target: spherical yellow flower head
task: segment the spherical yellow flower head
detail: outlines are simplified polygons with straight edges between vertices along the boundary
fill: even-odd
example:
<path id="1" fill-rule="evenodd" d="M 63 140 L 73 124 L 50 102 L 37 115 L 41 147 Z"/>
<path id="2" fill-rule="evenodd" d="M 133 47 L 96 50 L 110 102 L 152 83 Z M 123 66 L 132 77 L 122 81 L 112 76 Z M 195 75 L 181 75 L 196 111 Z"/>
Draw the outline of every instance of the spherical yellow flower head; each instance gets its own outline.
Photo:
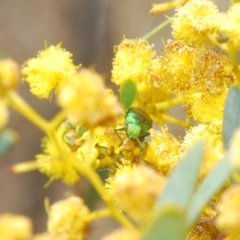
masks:
<path id="1" fill-rule="evenodd" d="M 0 98 L 2 98 L 4 96 L 5 92 L 11 90 L 15 90 L 17 87 L 19 80 L 20 76 L 19 65 L 14 61 L 10 59 L 4 59 L 0 60 Z"/>
<path id="2" fill-rule="evenodd" d="M 73 64 L 72 58 L 72 54 L 64 49 L 61 48 L 61 43 L 56 46 L 51 46 L 43 51 L 39 51 L 37 58 L 30 59 L 23 65 L 22 70 L 23 77 L 26 82 L 30 85 L 30 89 L 33 94 L 40 98 L 49 98 L 53 90 L 58 91 L 58 88 L 71 76 L 75 73 L 78 67 Z"/>
<path id="3" fill-rule="evenodd" d="M 198 92 L 202 92 L 210 94 L 220 94 L 224 93 L 226 88 L 233 84 L 235 80 L 235 76 L 227 70 L 229 65 L 229 61 L 227 57 L 221 53 L 217 52 L 210 48 L 200 48 L 200 50 L 197 54 L 194 62 L 192 66 L 192 72 L 190 76 L 190 80 L 191 88 Z"/>
<path id="4" fill-rule="evenodd" d="M 122 85 L 121 84 L 128 79 L 133 80 L 137 85 L 143 82 L 147 84 L 149 77 L 149 70 L 151 66 L 151 61 L 155 54 L 155 53 L 145 40 L 139 39 L 132 40 L 124 39 L 120 45 L 115 48 L 115 52 L 116 54 L 113 63 L 112 77 L 112 81 L 118 85 Z"/>
<path id="5" fill-rule="evenodd" d="M 154 80 L 168 92 L 173 93 L 184 98 L 184 104 L 188 107 L 189 116 L 198 122 L 203 123 L 209 123 L 213 121 L 219 121 L 222 119 L 224 104 L 227 92 L 229 88 L 236 80 L 234 76 L 226 70 L 229 64 L 226 56 L 216 52 L 210 48 L 202 47 L 192 44 L 187 44 L 181 41 L 169 41 L 165 51 L 165 56 L 158 59 L 164 67 L 162 71 L 159 71 L 159 78 Z"/>
<path id="6" fill-rule="evenodd" d="M 190 77 L 190 87 L 184 96 L 184 101 L 188 109 L 189 117 L 191 117 L 195 120 L 200 123 L 210 123 L 214 121 L 221 121 L 223 116 L 223 112 L 226 96 L 229 88 L 236 80 L 234 76 L 226 71 L 225 70 L 228 65 L 228 61 L 225 56 L 215 52 L 211 49 L 207 49 L 204 53 L 198 55 L 196 59 L 195 67 L 192 69 L 192 73 Z"/>
<path id="7" fill-rule="evenodd" d="M 159 84 L 168 92 L 178 94 L 182 94 L 189 90 L 191 86 L 191 80 L 193 79 L 192 74 L 194 73 L 193 69 L 199 66 L 196 66 L 196 60 L 200 53 L 201 49 L 195 45 L 190 43 L 188 44 L 181 41 L 169 40 L 167 45 L 165 49 L 165 53 L 164 56 L 159 58 L 160 71 L 159 74 L 159 79 L 154 79 L 154 81 L 160 81 L 154 84 Z"/>
<path id="8" fill-rule="evenodd" d="M 103 240 L 139 240 L 140 238 L 139 234 L 136 232 L 131 231 L 126 229 L 118 229 L 114 231 L 106 236 L 104 236 L 104 237 L 100 239 Z"/>
<path id="9" fill-rule="evenodd" d="M 196 76 L 193 75 L 196 68 L 201 67 L 197 63 L 197 59 L 200 55 L 205 49 L 204 47 L 199 47 L 194 44 L 176 40 L 169 40 L 165 48 L 164 55 L 160 57 L 155 59 L 153 62 L 150 82 L 153 86 L 157 86 L 162 87 L 168 92 L 178 94 L 183 94 L 188 91 L 192 84 L 192 82 Z"/>
<path id="10" fill-rule="evenodd" d="M 83 202 L 81 198 L 73 196 L 65 200 L 60 201 L 53 204 L 50 209 L 48 222 L 47 224 L 49 233 L 53 235 L 61 235 L 64 239 L 73 240 L 82 240 L 87 235 L 88 231 L 89 222 L 88 218 L 89 214 L 89 210 Z"/>
<path id="11" fill-rule="evenodd" d="M 239 13 L 240 9 L 240 5 L 238 2 L 237 4 L 233 4 L 229 10 L 228 11 L 224 21 L 221 22 L 221 26 L 220 26 L 222 34 L 224 34 L 227 38 L 227 44 L 234 47 L 237 51 L 238 50 L 240 49 L 240 28 L 239 30 L 240 18 Z"/>
<path id="12" fill-rule="evenodd" d="M 127 212 L 131 218 L 139 224 L 143 224 L 147 222 L 152 213 L 154 203 L 157 197 L 161 192 L 165 183 L 165 178 L 151 168 L 142 165 L 137 167 L 135 166 L 124 166 L 118 169 L 116 175 L 113 177 L 109 178 L 105 187 L 106 191 L 106 197 L 115 201 L 117 206 Z"/>
<path id="13" fill-rule="evenodd" d="M 230 156 L 231 162 L 238 168 L 236 169 L 240 169 L 240 129 L 238 129 L 235 131 L 230 143 Z"/>
<path id="14" fill-rule="evenodd" d="M 156 167 L 163 175 L 168 175 L 168 174 L 173 168 L 178 163 L 181 144 L 179 140 L 169 133 L 167 127 L 162 127 L 160 132 L 153 129 L 150 130 L 151 136 L 152 139 L 147 148 L 146 153 L 145 160 Z"/>
<path id="15" fill-rule="evenodd" d="M 212 224 L 208 222 L 199 222 L 201 223 L 197 223 L 196 225 L 190 232 L 187 236 L 186 240 L 209 240 L 218 239 L 216 238 L 218 235 L 218 229 Z"/>
<path id="16" fill-rule="evenodd" d="M 6 105 L 7 105 L 5 100 L 0 100 L 0 117 L 1 115 L 0 122 L 0 129 L 3 129 L 5 126 L 7 122 L 9 117 L 9 113 Z"/>
<path id="17" fill-rule="evenodd" d="M 190 128 L 185 135 L 181 146 L 183 150 L 189 151 L 199 140 L 204 140 L 208 144 L 211 146 L 213 146 L 219 143 L 220 142 L 222 142 L 222 133 L 221 129 L 222 127 L 221 122 L 214 122 L 210 124 L 199 124 Z"/>
<path id="18" fill-rule="evenodd" d="M 239 185 L 235 185 L 225 190 L 220 199 L 219 203 L 217 204 L 217 208 L 218 214 L 216 220 L 216 225 L 219 229 L 221 231 L 225 234 L 228 235 L 235 237 L 234 239 L 240 239 L 240 204 L 239 206 L 240 198 L 240 187 Z"/>
<path id="19" fill-rule="evenodd" d="M 78 166 L 82 163 L 77 158 L 75 153 L 73 153 L 63 138 L 64 129 L 62 125 L 58 130 L 57 135 L 57 143 L 50 141 L 48 137 L 43 138 L 42 143 L 43 153 L 36 155 L 36 157 L 38 164 L 39 171 L 49 176 L 51 180 L 57 179 L 61 179 L 64 183 L 69 184 L 73 184 L 78 181 L 80 177 L 75 167 Z"/>
<path id="20" fill-rule="evenodd" d="M 192 94 L 200 92 L 211 94 L 220 94 L 235 81 L 234 76 L 225 69 L 229 64 L 228 59 L 223 55 L 213 50 L 213 49 L 202 46 L 198 46 L 192 43 L 186 43 L 182 41 L 170 40 L 166 46 L 164 56 L 161 57 L 155 60 L 155 73 L 154 75 L 159 77 L 152 77 L 152 84 L 162 87 L 168 92 L 173 93 L 178 95 L 182 95 L 187 93 Z"/>
<path id="21" fill-rule="evenodd" d="M 222 127 L 220 122 L 218 123 L 204 124 L 200 124 L 192 127 L 188 130 L 185 136 L 181 145 L 181 152 L 180 157 L 183 158 L 183 157 L 198 141 L 203 140 L 205 141 L 206 145 L 205 145 L 203 162 L 200 171 L 200 178 L 203 178 L 210 172 L 223 156 L 225 152 L 224 149 L 222 141 L 222 136 L 221 129 Z"/>
<path id="22" fill-rule="evenodd" d="M 188 116 L 192 118 L 199 123 L 205 124 L 209 124 L 212 122 L 218 122 L 222 120 L 223 118 L 223 113 L 225 101 L 227 93 L 228 92 L 225 92 L 221 94 L 214 94 L 210 95 L 204 94 L 203 92 L 201 93 L 188 94 L 184 96 L 184 100 L 187 106 L 188 114 Z"/>
<path id="23" fill-rule="evenodd" d="M 90 128 L 100 125 L 106 126 L 117 117 L 120 113 L 120 107 L 116 97 L 114 96 L 112 92 L 108 91 L 104 86 L 102 77 L 94 71 L 89 69 L 81 69 L 78 73 L 72 76 L 63 86 L 60 90 L 58 96 L 58 101 L 60 106 L 67 111 L 68 117 L 70 122 L 75 125 L 81 124 L 85 127 Z"/>
<path id="24" fill-rule="evenodd" d="M 0 239 L 5 240 L 17 240 L 30 239 L 32 235 L 32 224 L 29 218 L 20 215 L 8 214 L 7 213 L 5 214 L 0 215 Z"/>
<path id="25" fill-rule="evenodd" d="M 167 68 L 169 67 L 165 67 L 168 65 L 171 67 L 174 67 L 173 66 L 169 64 L 172 64 L 171 55 L 171 49 L 168 49 L 169 46 L 174 43 L 173 40 L 168 40 L 168 42 L 166 46 L 165 47 L 165 51 L 163 56 L 157 56 L 156 58 L 152 59 L 152 62 L 151 67 L 149 73 L 149 82 L 148 86 L 152 88 L 160 89 L 160 88 L 165 86 L 165 85 L 168 80 L 166 77 L 170 77 L 170 80 L 171 80 L 172 76 L 170 76 L 170 72 L 168 71 L 172 70 Z M 167 55 L 167 51 L 169 51 L 169 54 L 170 56 Z M 166 90 L 170 90 L 168 89 L 163 89 Z"/>
<path id="26" fill-rule="evenodd" d="M 205 148 L 203 161 L 201 166 L 199 175 L 199 179 L 202 179 L 206 177 L 213 169 L 223 157 L 225 153 L 225 151 L 222 142 L 219 142 L 212 146 L 207 145 Z"/>
<path id="27" fill-rule="evenodd" d="M 188 234 L 186 240 L 211 240 L 216 239 L 216 238 L 218 234 L 218 230 L 214 224 L 213 221 L 216 216 L 217 212 L 216 212 L 215 208 L 207 206 L 203 211 L 198 221 Z M 211 201 L 212 206 L 215 206 L 213 201 L 212 203 Z"/>
<path id="28" fill-rule="evenodd" d="M 218 10 L 216 6 L 213 2 L 206 0 L 191 0 L 183 6 L 178 8 L 175 16 L 172 21 L 173 35 L 175 39 L 179 39 L 183 40 L 187 42 L 197 42 L 195 43 L 209 42 L 208 37 L 209 34 L 214 34 L 219 28 L 220 24 L 222 24 L 221 20 L 221 15 Z"/>
<path id="29" fill-rule="evenodd" d="M 209 207 L 207 207 L 203 213 L 200 219 L 195 225 L 192 230 L 191 230 L 187 236 L 186 240 L 211 240 L 216 239 L 217 236 L 219 232 L 215 225 L 213 223 L 213 219 L 214 219 L 216 215 L 216 211 Z"/>

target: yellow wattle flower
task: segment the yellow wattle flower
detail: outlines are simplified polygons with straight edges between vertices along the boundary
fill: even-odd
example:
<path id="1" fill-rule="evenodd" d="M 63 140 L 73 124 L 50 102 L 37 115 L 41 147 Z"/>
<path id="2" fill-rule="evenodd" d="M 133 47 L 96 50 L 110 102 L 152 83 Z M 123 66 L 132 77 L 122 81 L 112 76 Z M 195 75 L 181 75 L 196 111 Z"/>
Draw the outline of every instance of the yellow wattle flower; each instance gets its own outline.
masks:
<path id="1" fill-rule="evenodd" d="M 206 124 L 199 124 L 190 128 L 186 133 L 186 134 L 183 139 L 181 146 L 181 152 L 180 157 L 183 158 L 183 157 L 195 144 L 201 140 L 203 140 L 205 143 L 204 155 L 203 162 L 200 169 L 199 178 L 202 179 L 208 175 L 211 171 L 218 163 L 222 158 L 224 156 L 225 152 L 222 139 L 222 123 L 220 122 L 212 122 L 214 123 Z"/>
<path id="2" fill-rule="evenodd" d="M 95 127 L 100 125 L 105 126 L 112 122 L 121 112 L 120 106 L 115 95 L 110 91 L 106 89 L 103 82 L 103 78 L 93 70 L 87 69 L 82 68 L 78 73 L 70 77 L 68 81 L 63 85 L 58 94 L 58 100 L 59 104 L 67 113 L 69 121 L 74 125 L 81 125 L 85 127 L 90 128 Z"/>
<path id="3" fill-rule="evenodd" d="M 121 44 L 115 47 L 115 57 L 113 60 L 112 81 L 118 85 L 129 79 L 133 80 L 137 85 L 143 82 L 147 84 L 149 77 L 149 70 L 151 66 L 151 62 L 156 53 L 153 51 L 151 46 L 145 40 L 139 39 L 130 40 L 132 39 L 124 39 Z"/>
<path id="4" fill-rule="evenodd" d="M 82 162 L 76 157 L 76 153 L 72 151 L 69 146 L 63 138 L 65 129 L 64 124 L 59 127 L 56 135 L 57 143 L 52 141 L 47 137 L 43 137 L 42 143 L 43 153 L 37 154 L 36 156 L 37 164 L 39 171 L 45 174 L 52 180 L 60 179 L 66 184 L 73 184 L 80 180 L 80 176 L 75 166 L 80 166 Z"/>
<path id="5" fill-rule="evenodd" d="M 216 226 L 225 234 L 231 238 L 229 239 L 235 240 L 240 239 L 240 204 L 239 206 L 240 198 L 240 186 L 238 185 L 233 185 L 223 192 L 219 202 L 216 207 L 218 214 L 216 218 Z"/>
<path id="6" fill-rule="evenodd" d="M 206 207 L 201 215 L 200 219 L 198 221 L 187 235 L 186 240 L 212 240 L 217 238 L 219 231 L 215 225 L 214 226 L 213 221 L 216 216 L 216 210 L 210 207 Z"/>
<path id="7" fill-rule="evenodd" d="M 59 45 L 49 47 L 44 50 L 39 52 L 36 58 L 31 59 L 27 61 L 22 67 L 21 71 L 23 78 L 30 86 L 30 91 L 39 98 L 49 98 L 54 90 L 57 91 L 62 84 L 67 81 L 69 77 L 76 73 L 76 70 L 80 67 L 73 65 L 72 54 L 61 47 L 61 44 L 57 44 Z"/>
<path id="8" fill-rule="evenodd" d="M 150 82 L 153 87 L 155 86 L 162 87 L 167 92 L 173 93 L 177 95 L 181 95 L 197 93 L 212 94 L 219 94 L 224 93 L 227 88 L 235 82 L 235 76 L 227 70 L 230 64 L 228 58 L 223 54 L 216 51 L 212 48 L 204 46 L 199 46 L 193 43 L 188 43 L 178 40 L 169 40 L 165 48 L 164 56 L 157 58 L 153 61 L 153 75 Z"/>
<path id="9" fill-rule="evenodd" d="M 187 107 L 188 111 L 189 117 L 200 123 L 210 123 L 214 121 L 221 121 L 223 114 L 224 103 L 229 87 L 236 82 L 236 77 L 228 69 L 230 64 L 227 57 L 211 48 L 204 46 L 200 46 L 195 44 L 177 40 L 170 40 L 166 46 L 164 56 L 157 58 L 153 61 L 152 75 L 150 83 L 155 90 L 155 86 L 159 86 L 160 90 L 158 91 L 164 90 L 168 93 L 174 94 L 178 97 L 181 97 L 183 104 Z"/>
<path id="10" fill-rule="evenodd" d="M 158 170 L 160 172 L 164 175 L 168 175 L 171 171 L 176 165 L 180 159 L 179 159 L 181 147 L 181 141 L 169 133 L 167 127 L 162 127 L 160 131 L 157 131 L 153 129 L 150 130 L 152 140 L 149 144 L 147 149 L 145 158 L 147 162 L 155 166 Z"/>
<path id="11" fill-rule="evenodd" d="M 86 205 L 84 203 L 80 197 L 72 196 L 64 200 L 59 201 L 55 203 L 51 206 L 49 211 L 48 228 L 49 233 L 53 235 L 58 235 L 64 239 L 73 240 L 81 240 L 85 239 L 85 238 L 88 233 L 89 221 L 88 219 L 90 212 Z"/>
<path id="12" fill-rule="evenodd" d="M 7 213 L 0 215 L 0 239 L 5 240 L 18 240 L 29 239 L 31 238 L 33 229 L 32 228 L 32 224 L 30 219 L 24 216 L 20 215 L 16 215 L 8 213 Z"/>
<path id="13" fill-rule="evenodd" d="M 219 12 L 216 5 L 211 1 L 205 0 L 190 0 L 183 6 L 177 8 L 177 12 L 174 17 L 172 21 L 173 35 L 175 39 L 182 40 L 186 42 L 192 42 L 200 44 L 209 43 L 211 42 L 208 37 L 208 35 L 214 35 L 220 29 L 220 25 L 224 22 L 224 16 L 221 14 Z"/>
<path id="14" fill-rule="evenodd" d="M 144 165 L 136 166 L 135 165 L 131 166 L 125 166 L 119 167 L 115 175 L 107 180 L 105 187 L 106 195 L 105 194 L 106 199 L 112 199 L 120 209 L 124 210 L 136 223 L 144 225 L 150 218 L 153 212 L 153 208 L 157 197 L 161 192 L 165 184 L 165 178 L 160 174 L 155 171 L 149 167 Z"/>

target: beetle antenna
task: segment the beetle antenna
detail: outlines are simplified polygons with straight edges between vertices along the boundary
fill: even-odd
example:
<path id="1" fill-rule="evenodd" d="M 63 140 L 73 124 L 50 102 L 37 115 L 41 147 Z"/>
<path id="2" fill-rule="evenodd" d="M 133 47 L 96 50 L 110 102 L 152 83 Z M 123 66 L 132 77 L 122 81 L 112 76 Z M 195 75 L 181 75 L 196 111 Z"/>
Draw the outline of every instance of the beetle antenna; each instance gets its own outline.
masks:
<path id="1" fill-rule="evenodd" d="M 123 131 L 126 129 L 123 127 L 118 127 L 114 129 L 115 134 L 117 135 L 121 142 L 120 142 L 119 146 L 121 146 L 123 142 L 122 138 L 121 137 L 118 133 L 119 131 Z"/>

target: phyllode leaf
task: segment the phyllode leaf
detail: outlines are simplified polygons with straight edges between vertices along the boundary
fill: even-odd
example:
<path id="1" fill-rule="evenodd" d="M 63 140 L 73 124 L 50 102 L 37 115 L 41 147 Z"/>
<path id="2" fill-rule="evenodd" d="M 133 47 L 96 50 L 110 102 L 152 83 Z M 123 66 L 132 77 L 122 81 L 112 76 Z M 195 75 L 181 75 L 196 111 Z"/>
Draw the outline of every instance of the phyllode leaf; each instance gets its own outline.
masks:
<path id="1" fill-rule="evenodd" d="M 163 191 L 159 197 L 156 202 L 156 210 L 161 209 L 161 205 L 167 202 L 172 202 L 178 206 L 182 209 L 185 209 L 189 203 L 191 197 L 196 186 L 200 166 L 203 156 L 204 142 L 200 141 L 191 149 L 179 164 L 169 177 L 169 179 Z"/>
<path id="2" fill-rule="evenodd" d="M 187 216 L 187 226 L 190 227 L 194 224 L 198 217 L 201 213 L 202 210 L 208 203 L 212 198 L 223 186 L 234 170 L 235 168 L 234 164 L 230 161 L 230 157 L 228 152 L 214 169 L 213 169 L 203 181 L 202 183 L 197 190 L 195 194 L 194 194 L 190 204 L 188 207 Z"/>
<path id="3" fill-rule="evenodd" d="M 125 81 L 124 81 L 122 85 L 121 84 L 120 93 L 120 99 L 123 106 L 124 110 L 126 110 L 130 107 L 134 100 L 137 92 L 137 88 L 136 85 L 133 80 L 129 79 Z"/>
<path id="4" fill-rule="evenodd" d="M 176 205 L 172 204 L 167 204 L 162 206 L 157 216 L 154 220 L 152 224 L 148 227 L 141 240 L 154 240 L 158 239 L 171 240 L 184 240 L 186 239 L 187 231 L 184 217 L 183 213 Z"/>
<path id="5" fill-rule="evenodd" d="M 222 132 L 223 136 L 223 140 L 225 148 L 228 149 L 229 147 L 230 141 L 233 135 L 235 130 L 240 127 L 240 91 L 239 87 L 235 85 L 230 88 L 227 96 L 224 109 L 223 124 Z"/>

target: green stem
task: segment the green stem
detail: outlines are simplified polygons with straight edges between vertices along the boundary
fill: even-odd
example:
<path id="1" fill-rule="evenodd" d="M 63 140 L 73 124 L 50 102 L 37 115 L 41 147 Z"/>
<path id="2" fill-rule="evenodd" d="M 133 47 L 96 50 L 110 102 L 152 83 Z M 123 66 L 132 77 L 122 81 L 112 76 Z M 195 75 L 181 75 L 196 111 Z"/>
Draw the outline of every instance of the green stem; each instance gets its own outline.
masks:
<path id="1" fill-rule="evenodd" d="M 181 126 L 185 128 L 189 128 L 190 126 L 190 124 L 189 123 L 173 117 L 166 114 L 162 114 L 162 119 L 165 121 Z"/>
<path id="2" fill-rule="evenodd" d="M 159 25 L 151 31 L 143 36 L 142 38 L 146 40 L 148 40 L 161 30 L 169 24 L 170 24 L 171 20 L 171 18 L 170 18 L 166 20 Z"/>
<path id="3" fill-rule="evenodd" d="M 46 120 L 41 116 L 26 102 L 15 92 L 13 91 L 9 91 L 8 94 L 8 102 L 10 106 L 33 123 L 38 127 L 44 132 L 47 132 L 49 128 L 49 124 L 47 120 Z"/>
<path id="4" fill-rule="evenodd" d="M 94 220 L 102 217 L 106 217 L 111 215 L 111 212 L 109 208 L 104 208 L 106 209 L 100 209 L 102 210 L 95 211 L 89 214 L 88 219 L 89 221 L 93 221 Z"/>
<path id="5" fill-rule="evenodd" d="M 130 220 L 126 218 L 115 206 L 112 201 L 109 201 L 105 203 L 108 205 L 108 206 L 111 212 L 113 217 L 126 228 L 132 231 L 137 231 L 136 227 L 129 221 Z"/>
<path id="6" fill-rule="evenodd" d="M 58 142 L 55 131 L 55 128 L 59 123 L 65 116 L 64 112 L 60 110 L 60 113 L 55 116 L 51 122 L 49 122 L 46 120 L 33 109 L 29 104 L 24 101 L 24 99 L 19 96 L 16 92 L 12 91 L 8 93 L 8 101 L 10 106 L 33 123 L 46 134 L 49 136 L 49 137 L 55 144 L 58 148 L 61 153 L 61 149 Z"/>
<path id="7" fill-rule="evenodd" d="M 155 108 L 160 111 L 163 111 L 168 109 L 173 106 L 177 105 L 183 102 L 183 98 L 182 97 L 178 97 L 176 98 L 162 102 L 157 103 L 155 104 Z"/>
<path id="8" fill-rule="evenodd" d="M 66 118 L 66 112 L 63 110 L 61 110 L 51 119 L 49 125 L 50 123 L 50 129 L 56 129 Z"/>

